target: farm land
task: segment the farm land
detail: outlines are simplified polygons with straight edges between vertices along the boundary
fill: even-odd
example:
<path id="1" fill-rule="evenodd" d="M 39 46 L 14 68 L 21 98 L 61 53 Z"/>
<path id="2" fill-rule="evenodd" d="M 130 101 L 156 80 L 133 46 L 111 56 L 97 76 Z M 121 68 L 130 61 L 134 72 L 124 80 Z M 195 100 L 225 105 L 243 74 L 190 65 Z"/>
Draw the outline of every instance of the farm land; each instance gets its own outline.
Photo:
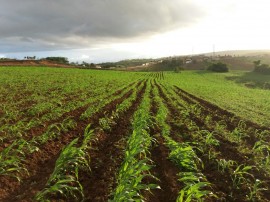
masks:
<path id="1" fill-rule="evenodd" d="M 40 67 L 0 67 L 0 201 L 153 201 L 175 201 L 179 202 L 198 201 L 270 201 L 270 112 L 270 91 L 266 83 L 270 80 L 269 76 L 262 75 L 261 80 L 247 72 L 237 71 L 221 74 L 202 71 L 184 71 L 180 73 L 166 72 L 134 72 L 52 68 Z"/>

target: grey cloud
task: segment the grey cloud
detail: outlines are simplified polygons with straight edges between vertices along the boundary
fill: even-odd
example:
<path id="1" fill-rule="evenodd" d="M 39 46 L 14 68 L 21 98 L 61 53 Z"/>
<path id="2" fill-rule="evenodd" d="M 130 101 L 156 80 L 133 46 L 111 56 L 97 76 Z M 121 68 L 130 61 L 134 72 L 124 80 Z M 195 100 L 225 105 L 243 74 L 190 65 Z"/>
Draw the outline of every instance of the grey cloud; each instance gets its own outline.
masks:
<path id="1" fill-rule="evenodd" d="M 193 23 L 205 14 L 198 7 L 187 0 L 95 0 L 22 0 L 0 0 L 0 52 L 7 50 L 8 43 L 13 51 L 16 49 L 29 50 L 38 49 L 43 50 L 73 48 L 86 47 L 99 41 L 114 40 L 125 40 L 137 37 L 144 37 L 149 35 L 187 26 Z"/>

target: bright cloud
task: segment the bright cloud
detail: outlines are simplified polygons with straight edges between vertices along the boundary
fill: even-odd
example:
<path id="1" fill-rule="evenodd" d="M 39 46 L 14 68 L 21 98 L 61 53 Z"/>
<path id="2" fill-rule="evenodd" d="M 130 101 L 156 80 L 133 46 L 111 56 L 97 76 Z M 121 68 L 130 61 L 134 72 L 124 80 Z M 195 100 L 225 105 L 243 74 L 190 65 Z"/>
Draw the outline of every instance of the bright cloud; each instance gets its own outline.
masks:
<path id="1" fill-rule="evenodd" d="M 113 1 L 99 0 L 80 0 L 76 1 L 66 0 L 55 1 L 51 0 L 27 0 L 23 1 L 15 0 L 6 1 L 0 0 L 1 4 L 0 11 L 0 54 L 14 57 L 32 54 L 41 57 L 55 54 L 66 56 L 75 60 L 102 61 L 115 60 L 136 57 L 159 57 L 171 55 L 211 52 L 214 44 L 216 51 L 242 49 L 270 49 L 270 22 L 269 2 L 265 0 L 250 1 L 242 0 L 202 0 L 162 0 L 158 1 L 154 0 L 117 0 Z"/>

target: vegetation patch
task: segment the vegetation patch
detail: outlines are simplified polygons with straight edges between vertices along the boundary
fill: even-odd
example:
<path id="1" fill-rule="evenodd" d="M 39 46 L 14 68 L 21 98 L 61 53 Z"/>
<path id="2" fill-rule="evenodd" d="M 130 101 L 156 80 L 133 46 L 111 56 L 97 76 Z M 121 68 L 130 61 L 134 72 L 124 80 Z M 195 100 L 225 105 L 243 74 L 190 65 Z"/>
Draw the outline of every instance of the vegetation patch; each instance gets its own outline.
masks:
<path id="1" fill-rule="evenodd" d="M 229 70 L 229 69 L 225 63 L 217 62 L 219 63 L 214 63 L 209 66 L 208 66 L 207 70 L 209 71 L 218 72 L 228 72 Z"/>

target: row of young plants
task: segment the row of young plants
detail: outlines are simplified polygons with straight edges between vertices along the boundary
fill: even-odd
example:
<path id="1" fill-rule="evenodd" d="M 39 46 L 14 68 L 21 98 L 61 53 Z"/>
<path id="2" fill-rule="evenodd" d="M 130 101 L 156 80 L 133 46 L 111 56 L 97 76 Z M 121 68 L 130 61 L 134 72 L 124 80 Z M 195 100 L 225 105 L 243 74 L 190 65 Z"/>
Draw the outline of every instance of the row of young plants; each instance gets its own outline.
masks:
<path id="1" fill-rule="evenodd" d="M 99 98 L 97 103 L 94 104 L 96 104 L 94 108 L 91 104 L 87 109 L 86 109 L 84 113 L 81 114 L 80 118 L 81 120 L 85 120 L 89 118 L 92 114 L 96 113 L 102 107 L 108 104 L 114 100 L 121 98 L 122 96 L 130 91 L 132 91 L 130 90 L 139 86 L 141 82 L 137 82 L 135 83 L 134 83 L 130 86 L 128 88 L 124 88 L 121 92 L 120 94 L 109 96 L 111 97 L 107 97 Z"/>
<path id="2" fill-rule="evenodd" d="M 144 190 L 149 190 L 159 188 L 158 185 L 148 183 L 144 180 L 147 178 L 152 178 L 157 179 L 150 173 L 150 169 L 153 167 L 151 159 L 149 157 L 150 153 L 149 151 L 154 139 L 150 136 L 149 132 L 151 124 L 151 120 L 150 109 L 151 105 L 150 94 L 150 84 L 148 80 L 147 82 L 146 90 L 141 103 L 138 108 L 133 117 L 132 128 L 132 132 L 127 142 L 127 146 L 124 153 L 124 159 L 122 164 L 117 175 L 117 186 L 112 194 L 112 201 L 140 201 L 144 199 L 142 192 Z"/>
<path id="3" fill-rule="evenodd" d="M 231 113 L 219 108 L 219 107 L 205 101 L 202 101 L 205 103 L 201 103 L 201 99 L 194 96 L 182 90 L 177 87 L 174 87 L 174 91 L 180 96 L 186 100 L 186 101 L 191 102 L 198 108 L 200 116 L 201 115 L 208 116 L 208 114 L 211 114 L 212 116 L 205 118 L 205 122 L 206 121 L 210 123 L 209 125 L 211 125 L 210 121 L 214 121 L 211 119 L 219 120 L 224 128 L 224 130 L 231 131 L 231 135 L 227 136 L 230 137 L 232 142 L 239 142 L 243 140 L 247 142 L 253 144 L 250 146 L 253 146 L 254 141 L 251 140 L 252 138 L 253 137 L 265 140 L 265 141 L 270 140 L 270 134 L 269 129 L 264 129 L 267 127 L 262 127 L 256 124 L 252 123 L 249 126 L 250 121 L 245 122 L 243 120 Z"/>
<path id="4" fill-rule="evenodd" d="M 116 109 L 108 114 L 106 112 L 105 116 L 99 119 L 99 124 L 102 129 L 106 131 L 110 131 L 112 126 L 116 124 L 115 120 L 116 120 L 121 116 L 122 116 L 124 112 L 128 110 L 136 99 L 138 95 L 138 92 L 142 90 L 146 85 L 145 81 L 143 81 L 138 83 L 135 88 L 132 89 L 132 94 L 122 102 L 119 104 L 117 104 Z"/>
<path id="5" fill-rule="evenodd" d="M 157 106 L 158 110 L 155 119 L 157 124 L 161 130 L 161 134 L 165 141 L 165 145 L 169 148 L 170 152 L 168 157 L 179 169 L 179 181 L 184 184 L 183 188 L 179 192 L 178 197 L 176 201 L 181 202 L 186 202 L 195 200 L 197 201 L 201 201 L 207 198 L 215 196 L 210 190 L 210 184 L 202 173 L 200 169 L 203 168 L 203 164 L 200 158 L 196 154 L 194 150 L 194 146 L 189 142 L 177 142 L 171 138 L 171 129 L 167 122 L 169 112 L 167 108 L 159 94 L 158 90 L 155 85 L 153 90 L 154 96 L 154 101 Z"/>
<path id="6" fill-rule="evenodd" d="M 25 165 L 25 161 L 27 160 L 27 156 L 39 150 L 39 148 L 50 140 L 61 137 L 61 135 L 66 133 L 70 130 L 76 128 L 77 122 L 72 118 L 68 118 L 59 123 L 54 123 L 47 127 L 47 129 L 44 133 L 39 136 L 35 136 L 35 137 L 28 141 L 22 138 L 16 140 L 10 145 L 6 148 L 1 151 L 0 156 L 1 163 L 0 164 L 0 171 L 1 169 L 0 175 L 7 175 L 15 178 L 21 181 L 21 177 L 25 174 L 28 174 L 28 171 Z M 92 105 L 89 109 L 93 110 L 91 115 L 90 113 L 88 119 L 96 112 L 103 108 L 107 104 L 118 98 L 122 97 L 130 91 L 130 88 L 125 88 L 120 94 L 116 96 L 112 96 L 101 102 L 96 105 Z"/>
<path id="7" fill-rule="evenodd" d="M 153 74 L 153 72 L 149 74 L 144 75 L 148 78 L 154 79 L 158 79 L 163 80 L 164 79 L 164 75 L 163 71 L 161 72 L 154 72 Z"/>
<path id="8" fill-rule="evenodd" d="M 270 107 L 270 100 L 268 99 L 270 96 L 270 90 L 263 90 L 259 88 L 248 88 L 241 82 L 237 82 L 249 75 L 244 72 L 234 71 L 225 74 L 215 73 L 209 73 L 202 71 L 184 71 L 180 74 L 176 74 L 171 72 L 166 72 L 166 80 L 168 84 L 178 86 L 182 89 L 192 94 L 205 99 L 239 116 L 256 123 L 261 124 L 268 127 L 270 123 L 270 113 L 269 115 Z M 268 77 L 256 75 L 251 75 L 251 77 L 256 77 L 255 80 L 262 80 L 269 81 L 269 75 Z"/>
<path id="9" fill-rule="evenodd" d="M 5 143 L 6 147 L 13 141 L 19 139 L 23 138 L 24 139 L 29 139 L 28 134 L 35 125 L 36 124 L 30 124 L 31 122 L 27 123 L 29 124 L 25 124 L 24 125 L 23 120 L 18 128 L 17 125 L 10 127 L 8 125 L 4 125 L 3 128 L 8 128 L 9 132 L 2 130 L 2 132 L 6 135 L 1 135 L 0 140 Z M 104 93 L 104 89 L 103 89 L 94 97 L 90 97 L 86 100 L 86 104 L 82 105 L 82 106 L 86 106 L 89 105 L 88 110 L 92 109 L 92 113 L 96 112 L 98 110 L 106 104 L 105 101 L 108 102 L 114 99 L 115 98 L 115 94 L 116 90 L 114 93 L 106 94 Z M 49 129 L 44 133 L 48 134 L 51 130 L 56 131 L 58 130 L 62 123 L 57 123 L 57 119 L 61 119 L 62 118 L 58 116 L 54 116 L 48 123 L 49 125 L 47 126 L 46 122 L 42 122 L 42 120 L 33 118 L 35 119 L 32 120 L 36 120 L 36 123 L 46 126 Z M 122 95 L 127 92 L 130 91 L 128 90 L 137 84 L 135 82 L 124 87 L 117 91 Z M 69 109 L 72 111 L 81 106 L 78 105 L 73 109 Z M 58 133 L 60 132 L 59 130 Z M 1 152 L 1 147 L 0 150 Z"/>
<path id="10" fill-rule="evenodd" d="M 194 110 L 193 107 L 185 103 L 172 93 L 173 91 L 170 92 L 166 91 L 165 95 L 171 95 L 167 97 L 167 98 L 172 106 L 176 108 L 179 112 L 179 119 L 184 124 L 180 127 L 186 127 L 189 132 L 190 132 L 191 136 L 185 138 L 190 141 L 198 140 L 192 144 L 197 145 L 197 151 L 198 155 L 202 158 L 207 165 L 214 165 L 220 176 L 224 177 L 229 176 L 229 181 L 228 179 L 227 185 L 229 188 L 229 193 L 224 193 L 227 195 L 227 199 L 232 200 L 236 197 L 238 197 L 234 194 L 238 194 L 242 195 L 241 200 L 264 200 L 263 197 L 264 197 L 262 192 L 265 188 L 263 187 L 264 183 L 261 179 L 257 178 L 256 171 L 259 168 L 250 161 L 243 160 L 239 162 L 227 158 L 226 153 L 224 153 L 218 149 L 221 147 L 219 140 L 215 139 L 219 137 L 220 130 L 212 130 L 208 128 L 206 124 L 201 125 L 206 121 L 202 120 L 201 121 L 198 126 L 196 123 L 199 118 L 198 110 Z M 241 151 L 237 151 L 236 155 L 244 156 Z M 240 189 L 242 193 L 238 193 Z M 262 178 L 267 179 L 267 176 Z M 259 177 L 263 177 L 260 174 Z M 195 114 L 198 113 L 198 116 Z M 264 170 L 260 170 L 264 172 Z"/>
<path id="11" fill-rule="evenodd" d="M 43 68 L 38 69 L 34 68 L 12 68 L 7 69 L 1 68 L 1 87 L 0 101 L 1 105 L 0 114 L 0 141 L 9 141 L 8 138 L 16 139 L 17 137 L 24 136 L 28 136 L 27 131 L 32 128 L 42 126 L 45 122 L 49 122 L 61 116 L 62 114 L 73 110 L 95 100 L 103 99 L 104 95 L 108 95 L 122 86 L 131 81 L 135 81 L 139 79 L 141 75 L 121 73 L 123 77 L 118 77 L 116 72 L 106 72 L 90 71 L 66 70 L 65 71 L 57 69 Z"/>
<path id="12" fill-rule="evenodd" d="M 93 137 L 93 130 L 90 129 L 90 124 L 85 129 L 84 133 L 84 137 L 81 145 L 78 144 L 79 138 L 76 138 L 65 147 L 62 150 L 57 160 L 56 159 L 55 167 L 53 172 L 50 176 L 45 186 L 45 188 L 36 194 L 35 199 L 37 201 L 50 201 L 49 199 L 56 197 L 59 199 L 59 196 L 64 198 L 73 199 L 77 201 L 84 199 L 84 191 L 82 186 L 79 180 L 79 171 L 83 170 L 89 173 L 89 175 L 91 171 L 90 166 L 90 157 L 88 154 L 88 152 L 91 147 L 91 141 Z"/>
<path id="13" fill-rule="evenodd" d="M 0 140 L 3 142 L 10 142 L 15 139 L 23 137 L 27 137 L 30 130 L 32 128 L 44 125 L 46 122 L 50 122 L 59 118 L 65 113 L 74 110 L 79 107 L 87 105 L 89 105 L 89 103 L 95 104 L 99 104 L 101 100 L 105 100 L 109 98 L 108 97 L 112 98 L 113 97 L 111 93 L 112 92 L 114 92 L 115 87 L 109 92 L 105 93 L 106 89 L 105 86 L 100 86 L 102 87 L 98 87 L 93 90 L 91 90 L 91 95 L 88 95 L 88 97 L 84 97 L 82 101 L 78 101 L 78 99 L 71 100 L 66 104 L 62 104 L 57 107 L 53 105 L 50 111 L 52 111 L 45 114 L 41 117 L 35 116 L 36 115 L 31 115 L 32 118 L 29 120 L 27 120 L 23 118 L 16 123 L 12 124 L 8 123 L 6 123 L 1 126 L 1 131 L 0 129 L 1 136 Z M 45 105 L 49 102 L 42 102 L 41 105 Z M 87 95 L 82 93 L 79 97 L 83 97 L 83 95 Z M 47 117 L 44 119 L 45 115 Z"/>
<path id="14" fill-rule="evenodd" d="M 47 68 L 27 68 L 8 68 L 7 69 L 1 68 L 1 80 L 0 78 L 1 87 L 0 102 L 7 113 L 0 113 L 0 117 L 7 115 L 6 116 L 6 120 L 10 120 L 14 123 L 16 117 L 12 115 L 20 115 L 28 114 L 36 116 L 45 110 L 50 108 L 49 104 L 55 105 L 55 108 L 61 105 L 68 105 L 72 99 L 79 101 L 84 99 L 92 94 L 95 96 L 96 89 L 103 88 L 109 91 L 116 89 L 132 80 L 134 81 L 140 78 L 129 73 L 129 75 L 122 73 L 111 72 L 85 71 L 73 69 L 68 70 Z M 123 74 L 121 78 L 115 75 Z"/>
<path id="15" fill-rule="evenodd" d="M 61 154 L 56 162 L 54 171 L 51 175 L 47 183 L 45 188 L 37 194 L 35 199 L 38 201 L 45 201 L 55 197 L 62 197 L 67 198 L 78 201 L 84 199 L 84 189 L 82 185 L 79 180 L 79 175 L 80 171 L 84 170 L 83 174 L 87 173 L 91 176 L 91 172 L 86 172 L 87 170 L 90 171 L 90 157 L 89 153 L 91 146 L 91 142 L 94 138 L 96 142 L 99 140 L 95 138 L 95 132 L 89 129 L 90 124 L 85 130 L 82 146 L 78 147 L 76 145 L 78 142 L 78 137 L 74 140 L 62 150 Z M 131 95 L 121 103 L 117 105 L 115 111 L 109 112 L 110 116 L 105 115 L 104 117 L 99 119 L 99 123 L 100 127 L 104 130 L 110 130 L 113 125 L 116 124 L 116 120 L 121 116 L 130 108 L 137 97 L 137 93 L 146 85 L 143 81 L 139 86 L 133 90 Z"/>
<path id="16" fill-rule="evenodd" d="M 270 168 L 270 145 L 268 141 L 270 136 L 270 130 L 259 130 L 255 128 L 250 127 L 242 120 L 234 124 L 234 127 L 232 127 L 234 121 L 235 123 L 234 117 L 224 117 L 224 115 L 220 117 L 221 121 L 214 121 L 214 117 L 217 117 L 219 113 L 212 112 L 212 116 L 205 108 L 201 106 L 198 103 L 193 105 L 194 110 L 192 114 L 202 121 L 206 125 L 208 130 L 214 131 L 219 135 L 223 137 L 227 140 L 237 145 L 238 151 L 244 155 L 242 156 L 247 156 L 251 157 L 249 162 L 252 164 L 256 163 L 256 167 L 260 168 L 261 171 L 266 172 L 265 174 L 270 178 L 269 166 Z M 229 122 L 222 120 L 227 120 L 230 119 Z M 231 127 L 228 127 L 228 124 L 231 124 Z M 253 140 L 249 141 L 253 136 Z"/>
<path id="17" fill-rule="evenodd" d="M 221 113 L 217 111 L 212 111 L 189 99 L 185 98 L 185 102 L 182 98 L 181 101 L 181 106 L 189 106 L 189 113 L 195 118 L 206 126 L 210 130 L 216 131 L 218 134 L 227 140 L 239 146 L 238 148 L 243 149 L 242 153 L 246 151 L 245 147 L 251 149 L 253 148 L 257 140 L 261 140 L 266 141 L 270 134 L 269 130 L 258 130 L 247 126 L 244 120 L 240 120 L 233 125 L 226 120 L 230 119 L 232 123 L 235 122 L 235 117 L 228 117 L 225 115 L 218 115 Z M 255 133 L 256 141 L 248 141 Z M 179 94 L 176 95 L 174 91 L 170 89 L 171 93 L 177 97 Z M 188 103 L 191 102 L 192 104 Z"/>
<path id="18" fill-rule="evenodd" d="M 13 97 L 12 92 L 11 92 L 3 103 L 5 109 L 2 118 L 1 116 L 3 122 L 9 123 L 13 124 L 20 121 L 26 122 L 30 121 L 32 117 L 39 117 L 40 119 L 45 120 L 52 116 L 55 116 L 63 111 L 67 108 L 72 107 L 72 105 L 76 105 L 76 101 L 79 105 L 87 97 L 89 97 L 90 92 L 94 94 L 97 92 L 96 89 L 86 91 L 79 88 L 75 89 L 74 88 L 69 88 L 69 85 L 63 86 L 56 81 L 52 81 L 50 85 L 45 87 L 43 86 L 36 87 L 36 84 L 29 82 L 26 87 L 30 95 L 27 93 L 24 94 L 26 95 L 13 98 L 19 94 L 25 91 L 23 90 L 13 92 L 16 93 Z M 102 84 L 96 87 L 102 90 Z M 96 84 L 101 84 L 101 81 L 96 80 Z"/>

